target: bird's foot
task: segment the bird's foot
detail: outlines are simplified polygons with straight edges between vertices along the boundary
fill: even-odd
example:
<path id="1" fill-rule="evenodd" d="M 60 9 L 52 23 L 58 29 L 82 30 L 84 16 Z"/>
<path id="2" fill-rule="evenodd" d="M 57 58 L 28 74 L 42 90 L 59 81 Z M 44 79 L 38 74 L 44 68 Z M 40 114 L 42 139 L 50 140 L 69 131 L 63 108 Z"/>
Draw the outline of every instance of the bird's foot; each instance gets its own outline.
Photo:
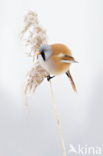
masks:
<path id="1" fill-rule="evenodd" d="M 48 82 L 49 81 L 54 77 L 56 76 L 52 76 L 48 75 L 47 78 Z"/>

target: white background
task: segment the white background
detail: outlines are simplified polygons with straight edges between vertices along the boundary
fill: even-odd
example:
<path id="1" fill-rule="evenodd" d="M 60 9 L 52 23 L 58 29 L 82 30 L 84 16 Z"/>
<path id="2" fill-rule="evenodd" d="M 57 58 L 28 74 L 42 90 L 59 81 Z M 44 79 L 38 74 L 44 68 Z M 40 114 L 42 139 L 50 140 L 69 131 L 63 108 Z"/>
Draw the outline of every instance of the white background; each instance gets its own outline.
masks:
<path id="1" fill-rule="evenodd" d="M 18 35 L 22 27 L 23 20 L 23 16 L 30 10 L 36 11 L 38 13 L 41 24 L 47 29 L 49 43 L 65 43 L 72 51 L 73 55 L 80 64 L 72 64 L 71 71 L 77 86 L 78 94 L 74 93 L 68 79 L 65 75 L 60 76 L 52 80 L 56 99 L 57 107 L 61 121 L 67 153 L 69 149 L 69 144 L 72 144 L 76 146 L 79 144 L 86 145 L 102 145 L 103 141 L 103 75 L 103 0 L 51 0 L 53 1 L 45 0 L 1 0 L 0 3 L 0 156 L 57 156 L 55 155 L 62 156 L 62 152 L 53 106 L 51 99 L 49 84 L 46 80 L 39 86 L 34 95 L 28 97 L 28 101 L 30 106 L 28 113 L 25 109 L 25 102 L 23 92 L 23 82 L 30 62 L 29 58 L 26 58 L 23 46 L 18 39 Z"/>

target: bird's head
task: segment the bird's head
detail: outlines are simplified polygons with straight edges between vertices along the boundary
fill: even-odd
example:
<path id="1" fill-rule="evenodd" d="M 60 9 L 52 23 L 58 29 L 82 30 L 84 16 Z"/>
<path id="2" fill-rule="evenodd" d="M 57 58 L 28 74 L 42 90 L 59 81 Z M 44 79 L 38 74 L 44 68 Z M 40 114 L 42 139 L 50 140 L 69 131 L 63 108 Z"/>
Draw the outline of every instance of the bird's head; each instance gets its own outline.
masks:
<path id="1" fill-rule="evenodd" d="M 44 59 L 42 60 L 45 61 L 49 59 L 52 54 L 52 50 L 50 45 L 43 45 L 39 48 L 39 52 L 37 52 L 37 56 L 38 60 L 40 58 Z"/>

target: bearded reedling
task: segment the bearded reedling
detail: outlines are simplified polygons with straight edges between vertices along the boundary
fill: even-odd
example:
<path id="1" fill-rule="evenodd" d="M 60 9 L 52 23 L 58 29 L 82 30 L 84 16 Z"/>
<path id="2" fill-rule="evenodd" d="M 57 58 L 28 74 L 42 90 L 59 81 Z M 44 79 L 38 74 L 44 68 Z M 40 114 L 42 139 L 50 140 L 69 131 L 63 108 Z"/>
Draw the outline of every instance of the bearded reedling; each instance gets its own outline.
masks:
<path id="1" fill-rule="evenodd" d="M 77 63 L 77 60 L 76 62 L 73 56 L 72 58 L 72 54 L 69 48 L 63 44 L 56 44 L 48 45 L 47 44 L 40 46 L 39 51 L 38 53 L 37 51 L 37 58 L 39 61 L 42 67 L 47 70 L 50 74 L 47 78 L 48 81 L 57 75 L 65 73 L 69 78 L 70 80 L 74 91 L 76 92 L 76 86 L 73 79 L 71 74 L 70 71 L 70 65 L 73 63 Z M 52 75 L 54 76 L 51 76 Z"/>

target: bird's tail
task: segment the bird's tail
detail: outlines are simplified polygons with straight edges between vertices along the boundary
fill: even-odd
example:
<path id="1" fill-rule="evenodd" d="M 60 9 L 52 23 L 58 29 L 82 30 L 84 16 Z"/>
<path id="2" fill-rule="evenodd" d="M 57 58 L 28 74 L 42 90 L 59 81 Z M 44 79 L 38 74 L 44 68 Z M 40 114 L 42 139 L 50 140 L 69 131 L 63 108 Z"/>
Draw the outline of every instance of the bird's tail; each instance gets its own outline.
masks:
<path id="1" fill-rule="evenodd" d="M 66 74 L 69 78 L 71 82 L 72 87 L 75 92 L 77 92 L 76 86 L 73 79 L 71 74 L 69 70 L 66 72 Z"/>

